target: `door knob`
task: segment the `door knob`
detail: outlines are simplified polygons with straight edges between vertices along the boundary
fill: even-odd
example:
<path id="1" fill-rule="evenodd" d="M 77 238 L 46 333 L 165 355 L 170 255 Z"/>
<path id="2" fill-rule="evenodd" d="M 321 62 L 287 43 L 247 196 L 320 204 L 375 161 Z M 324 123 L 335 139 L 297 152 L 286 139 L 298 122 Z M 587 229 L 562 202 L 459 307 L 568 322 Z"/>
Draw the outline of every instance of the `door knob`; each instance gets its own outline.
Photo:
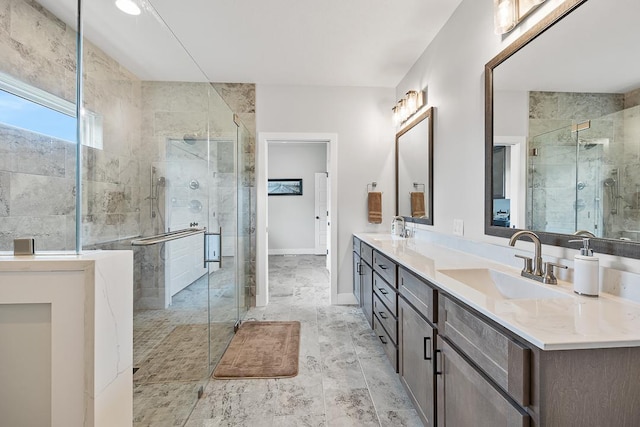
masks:
<path id="1" fill-rule="evenodd" d="M 320 219 L 320 217 L 318 216 L 314 217 L 317 219 Z"/>

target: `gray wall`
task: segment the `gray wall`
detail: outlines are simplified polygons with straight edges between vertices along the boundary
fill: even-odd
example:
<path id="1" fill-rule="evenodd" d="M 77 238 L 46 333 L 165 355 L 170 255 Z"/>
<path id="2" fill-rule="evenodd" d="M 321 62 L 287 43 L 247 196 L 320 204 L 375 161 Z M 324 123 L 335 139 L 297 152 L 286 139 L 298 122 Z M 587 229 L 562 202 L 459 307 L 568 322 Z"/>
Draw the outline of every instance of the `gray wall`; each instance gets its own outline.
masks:
<path id="1" fill-rule="evenodd" d="M 270 254 L 276 254 L 315 253 L 315 172 L 326 172 L 326 144 L 303 143 L 299 144 L 288 144 L 270 143 L 268 154 L 268 166 L 269 178 L 303 178 L 303 196 L 268 196 L 268 217 L 269 239 L 268 246 Z"/>

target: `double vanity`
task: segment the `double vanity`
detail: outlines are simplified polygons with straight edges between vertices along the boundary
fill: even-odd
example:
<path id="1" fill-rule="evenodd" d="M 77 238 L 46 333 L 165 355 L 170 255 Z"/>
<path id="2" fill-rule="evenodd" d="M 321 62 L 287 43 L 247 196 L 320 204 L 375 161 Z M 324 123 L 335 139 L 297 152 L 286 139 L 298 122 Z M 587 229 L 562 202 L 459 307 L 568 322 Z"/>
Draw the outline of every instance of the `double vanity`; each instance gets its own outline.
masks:
<path id="1" fill-rule="evenodd" d="M 593 298 L 573 294 L 571 284 L 560 280 L 557 285 L 544 284 L 520 276 L 519 270 L 492 261 L 415 238 L 405 239 L 385 234 L 359 233 L 353 236 L 354 291 L 368 320 L 426 426 L 637 426 L 640 419 L 640 304 L 606 294 Z"/>

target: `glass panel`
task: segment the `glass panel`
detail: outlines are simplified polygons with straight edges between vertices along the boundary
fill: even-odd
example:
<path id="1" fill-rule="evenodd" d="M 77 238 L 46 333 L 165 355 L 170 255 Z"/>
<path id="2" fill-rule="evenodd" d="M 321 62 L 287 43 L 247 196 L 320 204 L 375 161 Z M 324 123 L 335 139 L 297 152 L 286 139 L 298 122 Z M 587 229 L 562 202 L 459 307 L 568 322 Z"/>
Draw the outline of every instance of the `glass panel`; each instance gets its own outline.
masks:
<path id="1" fill-rule="evenodd" d="M 135 17 L 123 14 L 110 2 L 84 2 L 84 108 L 93 112 L 102 124 L 102 143 L 83 148 L 83 249 L 131 249 L 130 240 L 136 236 L 149 236 L 187 228 L 206 228 L 207 232 L 217 232 L 222 227 L 222 265 L 204 263 L 204 234 L 144 247 L 134 247 L 134 368 L 139 368 L 134 375 L 134 420 L 147 424 L 161 418 L 165 424 L 182 425 L 196 402 L 199 389 L 207 382 L 212 369 L 230 340 L 237 317 L 236 275 L 237 201 L 237 132 L 232 113 L 152 6 L 144 1 L 141 15 Z"/>
<path id="2" fill-rule="evenodd" d="M 75 109 L 76 79 L 76 35 L 74 29 L 52 12 L 33 1 L 14 0 L 6 4 L 0 14 L 0 27 L 12 31 L 0 31 L 0 49 L 2 53 L 0 64 L 0 158 L 0 251 L 12 251 L 14 238 L 34 238 L 36 251 L 74 251 L 76 238 L 75 225 L 75 172 L 76 128 Z M 73 3 L 66 12 L 73 18 L 78 14 Z"/>
<path id="3" fill-rule="evenodd" d="M 576 155 L 575 134 L 572 135 L 570 125 L 540 134 L 530 139 L 529 146 L 529 161 L 527 211 L 527 229 L 572 234 L 575 230 L 575 217 L 566 212 L 574 212 L 576 165 Z"/>
<path id="4" fill-rule="evenodd" d="M 210 366 L 212 370 L 224 352 L 226 344 L 233 334 L 233 328 L 238 317 L 238 282 L 237 278 L 238 264 L 237 244 L 238 228 L 238 154 L 237 127 L 234 121 L 234 117 L 222 98 L 212 88 L 209 100 L 210 121 L 209 172 L 208 188 L 209 202 L 208 230 L 213 233 L 220 232 L 221 263 L 209 263 L 209 296 L 211 329 L 210 338 Z"/>
<path id="5" fill-rule="evenodd" d="M 253 181 L 251 173 L 253 170 L 253 145 L 252 137 L 250 133 L 242 122 L 240 122 L 237 130 L 238 148 L 238 186 L 239 196 L 238 217 L 237 221 L 238 225 L 238 275 L 237 279 L 238 285 L 238 318 L 242 320 L 245 316 L 248 308 L 252 305 L 251 298 L 251 283 L 249 279 L 249 274 L 253 267 L 251 262 L 252 258 L 251 248 L 256 246 L 252 245 L 251 238 L 256 235 L 251 232 L 252 228 L 251 215 Z"/>

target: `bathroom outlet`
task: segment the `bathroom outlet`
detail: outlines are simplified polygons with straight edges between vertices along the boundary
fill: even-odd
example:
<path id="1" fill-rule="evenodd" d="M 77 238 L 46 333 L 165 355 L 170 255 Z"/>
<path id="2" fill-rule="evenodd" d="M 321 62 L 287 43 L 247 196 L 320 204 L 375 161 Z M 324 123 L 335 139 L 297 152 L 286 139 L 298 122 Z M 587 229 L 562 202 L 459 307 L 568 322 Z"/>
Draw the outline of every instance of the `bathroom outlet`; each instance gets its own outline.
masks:
<path id="1" fill-rule="evenodd" d="M 453 222 L 453 233 L 454 235 L 463 236 L 464 232 L 464 224 L 462 219 L 454 219 Z"/>

